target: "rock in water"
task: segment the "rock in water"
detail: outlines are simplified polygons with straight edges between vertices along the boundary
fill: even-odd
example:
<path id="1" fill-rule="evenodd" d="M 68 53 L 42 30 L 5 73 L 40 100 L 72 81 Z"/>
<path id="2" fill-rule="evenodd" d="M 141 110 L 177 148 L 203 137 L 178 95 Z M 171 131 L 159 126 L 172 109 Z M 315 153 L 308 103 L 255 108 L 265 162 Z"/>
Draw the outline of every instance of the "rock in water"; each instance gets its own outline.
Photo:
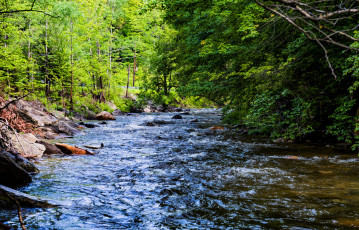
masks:
<path id="1" fill-rule="evenodd" d="M 25 185 L 31 182 L 33 180 L 32 179 L 27 171 L 18 164 L 14 158 L 15 158 L 13 155 L 7 152 L 1 150 L 0 155 L 0 184 L 1 184 L 12 187 L 17 187 Z"/>
<path id="2" fill-rule="evenodd" d="M 224 130 L 225 128 L 221 126 L 214 126 L 209 129 L 213 130 Z"/>
<path id="3" fill-rule="evenodd" d="M 46 142 L 44 141 L 37 141 L 37 143 L 44 145 L 46 149 L 45 150 L 44 154 L 48 155 L 52 155 L 56 154 L 59 155 L 63 155 L 64 153 L 58 148 L 54 145 Z"/>
<path id="4" fill-rule="evenodd" d="M 171 118 L 173 119 L 182 119 L 184 118 L 180 115 L 176 115 Z"/>
<path id="5" fill-rule="evenodd" d="M 3 208 L 12 208 L 16 207 L 16 206 L 15 202 L 10 198 L 12 198 L 16 199 L 19 203 L 21 207 L 38 208 L 48 208 L 57 206 L 49 203 L 50 202 L 35 197 L 4 186 L 0 185 L 0 207 Z"/>
<path id="6" fill-rule="evenodd" d="M 61 133 L 65 133 L 67 135 L 73 136 L 73 135 L 81 132 L 80 130 L 80 126 L 78 125 L 74 122 L 70 120 L 60 120 L 59 123 L 58 128 Z"/>
<path id="7" fill-rule="evenodd" d="M 117 116 L 122 116 L 125 114 L 120 110 L 118 109 L 114 111 L 113 110 L 112 115 Z"/>
<path id="8" fill-rule="evenodd" d="M 10 151 L 9 150 L 10 155 L 15 162 L 26 171 L 31 174 L 35 173 L 39 173 L 40 171 L 35 165 L 35 164 L 30 161 L 29 160 L 22 157 L 17 154 L 19 153 L 14 153 Z"/>
<path id="9" fill-rule="evenodd" d="M 90 151 L 79 148 L 78 147 L 65 144 L 60 143 L 56 143 L 55 146 L 60 149 L 63 153 L 71 155 L 94 155 L 94 153 L 90 152 Z"/>
<path id="10" fill-rule="evenodd" d="M 116 119 L 111 113 L 104 111 L 102 112 L 98 114 L 97 114 L 95 118 L 98 120 L 116 120 Z"/>

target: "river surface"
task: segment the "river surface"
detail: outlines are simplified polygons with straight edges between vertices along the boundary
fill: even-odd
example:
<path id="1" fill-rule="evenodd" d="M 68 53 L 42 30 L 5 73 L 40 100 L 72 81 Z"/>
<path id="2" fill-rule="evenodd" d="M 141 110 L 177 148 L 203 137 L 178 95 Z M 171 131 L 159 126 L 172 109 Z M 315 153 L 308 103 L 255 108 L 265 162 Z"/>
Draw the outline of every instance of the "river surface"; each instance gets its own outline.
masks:
<path id="1" fill-rule="evenodd" d="M 280 145 L 249 138 L 229 130 L 213 130 L 209 128 L 219 123 L 221 117 L 213 110 L 191 111 L 191 115 L 184 115 L 182 120 L 172 120 L 172 113 L 156 114 L 147 114 L 117 117 L 117 121 L 112 121 L 93 129 L 86 129 L 86 134 L 64 141 L 79 146 L 104 144 L 104 148 L 96 151 L 95 156 L 71 156 L 44 158 L 38 163 L 41 173 L 35 176 L 33 183 L 21 191 L 46 199 L 52 200 L 59 207 L 48 209 L 23 209 L 24 220 L 28 229 L 279 229 L 349 229 L 359 225 L 359 161 L 356 155 L 337 151 L 333 148 L 297 145 Z M 0 222 L 19 228 L 16 211 L 2 211 L 0 213 Z M 190 123 L 194 119 L 198 119 L 199 123 Z"/>

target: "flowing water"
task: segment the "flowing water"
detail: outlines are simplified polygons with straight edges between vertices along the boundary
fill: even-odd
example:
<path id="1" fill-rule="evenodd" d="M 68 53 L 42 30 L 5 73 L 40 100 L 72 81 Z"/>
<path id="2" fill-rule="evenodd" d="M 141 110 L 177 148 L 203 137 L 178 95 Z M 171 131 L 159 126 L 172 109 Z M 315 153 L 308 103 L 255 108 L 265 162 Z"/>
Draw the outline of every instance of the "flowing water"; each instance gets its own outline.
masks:
<path id="1" fill-rule="evenodd" d="M 104 144 L 104 148 L 96 151 L 95 156 L 72 156 L 45 158 L 38 163 L 41 173 L 37 175 L 31 185 L 23 189 L 24 192 L 50 200 L 60 206 L 49 209 L 22 209 L 27 229 L 342 229 L 359 227 L 359 160 L 355 155 L 336 151 L 332 148 L 273 144 L 244 137 L 234 131 L 208 129 L 219 123 L 220 117 L 212 110 L 193 111 L 182 120 L 172 120 L 173 113 L 162 114 L 123 116 L 94 129 L 88 129 L 85 134 L 66 141 L 77 146 Z M 16 212 L 1 210 L 0 222 L 19 228 Z M 199 123 L 190 123 L 195 118 L 199 119 Z M 153 126 L 146 126 L 151 121 Z"/>

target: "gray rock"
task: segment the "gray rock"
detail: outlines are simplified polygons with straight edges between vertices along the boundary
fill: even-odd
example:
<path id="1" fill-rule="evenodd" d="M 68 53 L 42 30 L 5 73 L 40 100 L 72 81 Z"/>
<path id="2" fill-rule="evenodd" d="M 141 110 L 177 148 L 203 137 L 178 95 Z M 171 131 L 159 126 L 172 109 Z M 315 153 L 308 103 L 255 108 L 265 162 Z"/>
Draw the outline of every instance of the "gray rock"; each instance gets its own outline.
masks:
<path id="1" fill-rule="evenodd" d="M 82 132 L 79 130 L 79 126 L 74 122 L 70 120 L 60 120 L 59 123 L 58 128 L 61 133 L 64 133 L 68 135 L 73 136 L 73 135 Z"/>
<path id="2" fill-rule="evenodd" d="M 27 159 L 20 156 L 16 153 L 9 151 L 10 155 L 15 162 L 26 171 L 29 173 L 39 173 L 40 171 L 35 165 L 34 163 L 33 163 Z"/>
<path id="3" fill-rule="evenodd" d="M 21 156 L 25 158 L 37 158 L 37 159 L 41 158 L 45 150 L 45 146 L 44 146 L 40 144 L 36 143 L 37 139 L 33 134 L 17 134 L 17 135 L 13 133 L 14 134 L 9 134 L 12 145 L 17 152 L 21 153 Z"/>
<path id="4" fill-rule="evenodd" d="M 90 120 L 96 120 L 95 115 L 96 117 L 96 113 L 94 113 L 94 112 L 90 110 L 86 107 L 85 110 L 85 117 L 84 115 L 85 119 Z"/>
<path id="5" fill-rule="evenodd" d="M 118 109 L 114 111 L 113 110 L 112 115 L 117 116 L 122 116 L 125 114 L 120 110 Z"/>
<path id="6" fill-rule="evenodd" d="M 148 105 L 142 110 L 146 113 L 152 113 L 156 110 L 152 107 L 154 106 Z"/>
<path id="7" fill-rule="evenodd" d="M 14 155 L 4 151 L 0 151 L 0 184 L 12 187 L 17 187 L 25 185 L 31 182 L 33 180 L 32 179 L 28 172 L 18 164 L 14 158 Z"/>
<path id="8" fill-rule="evenodd" d="M 58 120 L 55 116 L 39 110 L 37 110 L 29 106 L 27 106 L 22 109 L 17 111 L 18 114 L 26 121 L 38 126 L 55 125 L 57 124 Z"/>
<path id="9" fill-rule="evenodd" d="M 44 145 L 46 149 L 45 150 L 44 154 L 49 155 L 53 155 L 55 154 L 60 155 L 64 155 L 64 153 L 58 148 L 54 145 L 46 142 L 44 141 L 37 141 L 37 143 Z"/>
<path id="10" fill-rule="evenodd" d="M 116 120 L 116 119 L 111 113 L 104 111 L 102 112 L 98 114 L 97 114 L 95 118 L 98 120 Z"/>

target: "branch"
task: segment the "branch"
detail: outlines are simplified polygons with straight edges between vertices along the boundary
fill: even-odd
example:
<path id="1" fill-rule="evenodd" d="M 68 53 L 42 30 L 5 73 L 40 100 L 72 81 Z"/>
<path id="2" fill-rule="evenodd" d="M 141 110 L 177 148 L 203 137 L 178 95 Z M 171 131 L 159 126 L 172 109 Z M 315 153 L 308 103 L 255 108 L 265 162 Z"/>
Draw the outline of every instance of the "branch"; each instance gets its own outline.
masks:
<path id="1" fill-rule="evenodd" d="M 328 56 L 328 52 L 324 45 L 321 43 L 324 42 L 330 43 L 343 48 L 345 49 L 354 50 L 359 50 L 342 44 L 334 41 L 329 38 L 331 37 L 325 36 L 330 40 L 322 39 L 318 39 L 313 32 L 307 31 L 292 20 L 289 16 L 285 15 L 280 12 L 265 5 L 257 0 L 255 0 L 256 3 L 265 9 L 278 15 L 287 21 L 294 26 L 304 34 L 309 40 L 316 41 L 323 50 L 329 67 L 335 79 L 337 79 L 337 76 L 331 64 L 330 60 Z M 311 32 L 313 36 L 310 35 Z"/>
<path id="2" fill-rule="evenodd" d="M 16 10 L 4 11 L 0 11 L 0 14 L 9 14 L 23 12 L 35 12 L 42 13 L 46 15 L 52 17 L 57 18 L 60 16 L 55 16 L 40 10 L 35 10 L 31 8 L 32 9 Z"/>
<path id="3" fill-rule="evenodd" d="M 22 230 L 26 230 L 26 227 L 23 220 L 21 212 L 21 207 L 18 201 L 8 193 L 6 191 L 2 190 L 1 190 L 8 198 L 15 202 L 15 203 L 17 207 L 19 221 L 21 226 Z"/>
<path id="4" fill-rule="evenodd" d="M 35 4 L 36 0 L 34 0 L 32 4 L 31 9 L 32 10 Z"/>
<path id="5" fill-rule="evenodd" d="M 0 108 L 0 112 L 5 109 L 11 104 L 20 100 L 28 96 L 30 93 L 27 94 L 23 96 L 13 100 L 5 104 L 6 105 Z"/>

